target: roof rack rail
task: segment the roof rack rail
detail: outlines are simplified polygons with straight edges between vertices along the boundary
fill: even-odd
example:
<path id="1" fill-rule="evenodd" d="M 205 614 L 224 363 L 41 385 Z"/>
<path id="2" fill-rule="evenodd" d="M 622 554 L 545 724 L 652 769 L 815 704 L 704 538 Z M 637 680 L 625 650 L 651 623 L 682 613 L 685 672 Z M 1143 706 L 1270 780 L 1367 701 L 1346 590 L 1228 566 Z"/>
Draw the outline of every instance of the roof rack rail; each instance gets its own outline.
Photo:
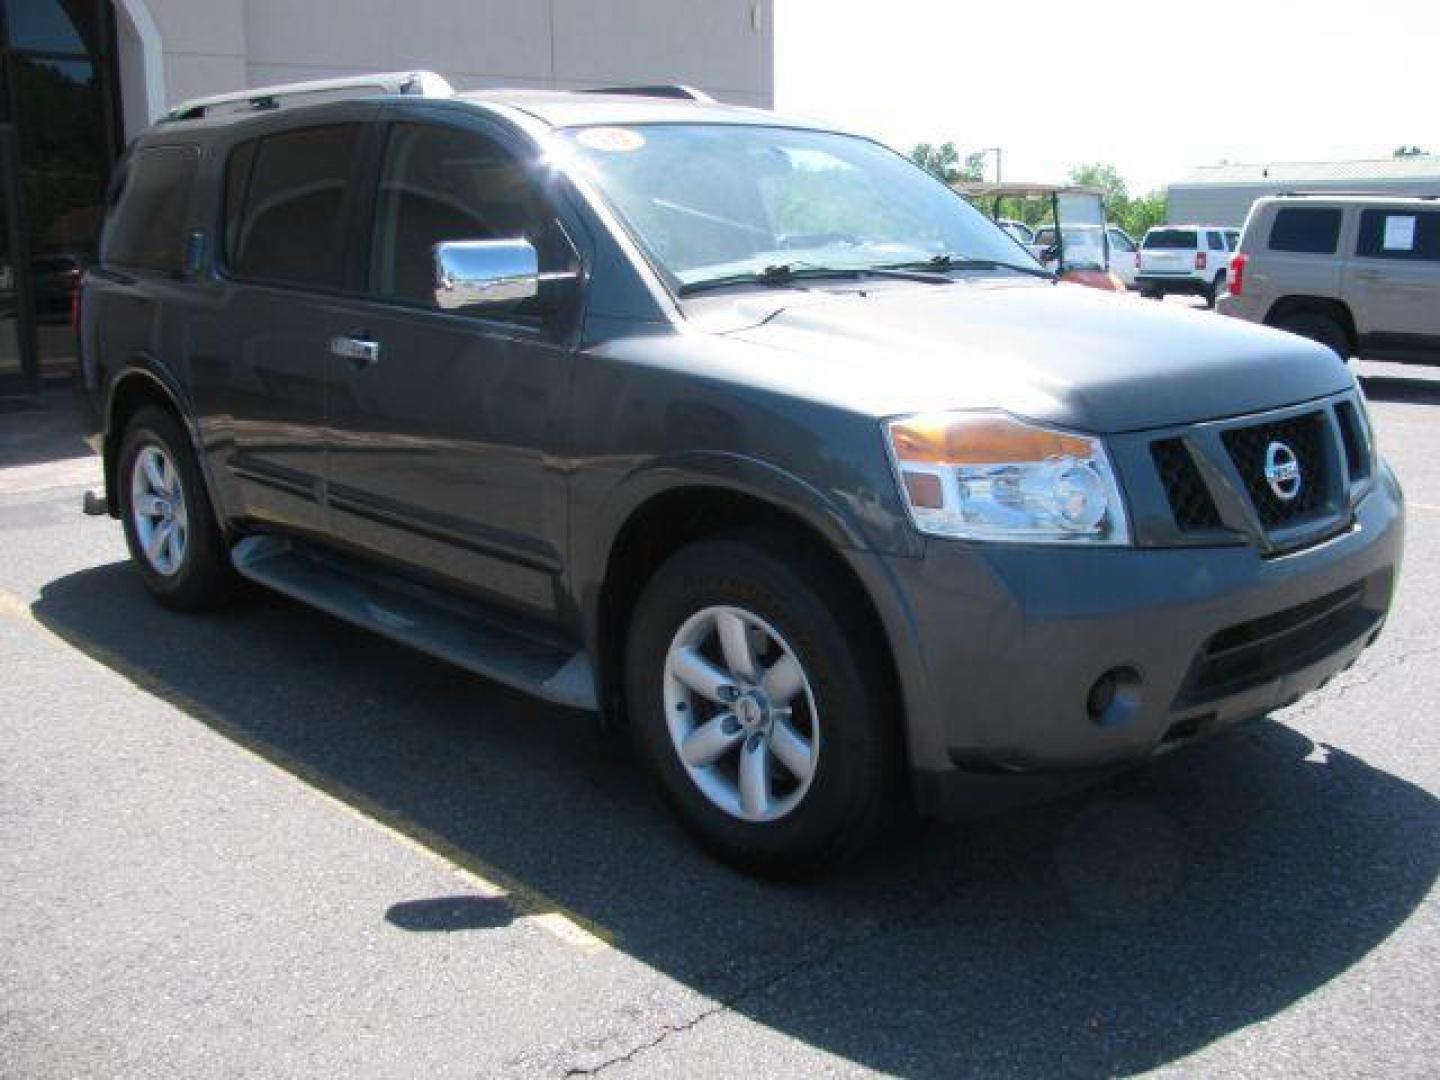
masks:
<path id="1" fill-rule="evenodd" d="M 1339 190 L 1312 189 L 1308 190 L 1287 190 L 1274 193 L 1276 197 L 1313 197 L 1317 198 L 1334 197 L 1366 197 L 1433 200 L 1440 199 L 1440 194 L 1430 193 L 1418 193 L 1370 189 L 1366 190 Z"/>
<path id="2" fill-rule="evenodd" d="M 705 103 L 714 103 L 715 99 L 704 92 L 689 86 L 680 84 L 654 84 L 650 85 L 614 86 L 583 89 L 581 93 L 626 95 L 687 100 Z"/>
<path id="3" fill-rule="evenodd" d="M 353 90 L 357 95 L 371 94 L 400 95 L 439 98 L 450 97 L 454 92 L 449 82 L 439 75 L 429 71 L 407 71 L 365 75 L 268 86 L 186 100 L 172 107 L 163 119 L 172 121 L 203 118 L 213 109 L 223 106 L 247 106 L 254 110 L 279 108 L 283 99 L 313 95 L 342 93 Z"/>

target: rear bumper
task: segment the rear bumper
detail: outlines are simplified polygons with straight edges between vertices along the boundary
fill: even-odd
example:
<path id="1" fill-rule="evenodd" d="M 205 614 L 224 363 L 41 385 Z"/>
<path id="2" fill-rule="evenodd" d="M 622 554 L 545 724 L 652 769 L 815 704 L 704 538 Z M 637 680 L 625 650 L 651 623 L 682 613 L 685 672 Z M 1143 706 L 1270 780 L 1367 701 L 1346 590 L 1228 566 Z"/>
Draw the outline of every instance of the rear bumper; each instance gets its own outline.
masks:
<path id="1" fill-rule="evenodd" d="M 944 751 L 915 757 L 915 790 L 921 810 L 944 816 L 995 809 L 1083 785 L 1106 774 L 1291 703 L 1351 665 L 1383 626 L 1403 551 L 1403 502 L 1389 470 L 1358 505 L 1351 529 L 1314 547 L 1267 559 L 1249 547 L 1109 550 L 1001 547 L 932 541 L 923 559 L 893 559 L 891 568 L 923 655 L 924 687 L 907 686 L 909 720 L 927 729 L 911 732 L 911 744 Z M 1113 697 L 1095 687 L 1109 672 L 1116 676 Z"/>
<path id="2" fill-rule="evenodd" d="M 1210 286 L 1203 280 L 1188 276 L 1168 276 L 1137 274 L 1136 279 L 1136 287 L 1145 290 L 1173 294 L 1204 295 Z"/>

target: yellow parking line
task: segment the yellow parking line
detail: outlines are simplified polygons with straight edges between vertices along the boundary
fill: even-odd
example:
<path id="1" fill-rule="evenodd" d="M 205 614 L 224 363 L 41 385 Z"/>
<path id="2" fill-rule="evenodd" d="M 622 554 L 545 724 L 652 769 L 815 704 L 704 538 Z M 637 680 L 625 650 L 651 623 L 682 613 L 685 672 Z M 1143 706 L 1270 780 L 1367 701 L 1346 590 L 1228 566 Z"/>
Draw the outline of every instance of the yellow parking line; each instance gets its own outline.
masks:
<path id="1" fill-rule="evenodd" d="M 503 897 L 519 916 L 563 941 L 588 951 L 599 951 L 613 946 L 618 938 L 612 931 L 568 908 L 497 867 L 491 865 L 437 833 L 388 808 L 224 719 L 212 710 L 122 658 L 86 636 L 69 632 L 62 634 L 37 619 L 28 603 L 0 588 L 0 615 L 35 629 L 57 643 L 76 649 L 82 657 L 104 672 L 119 673 L 134 685 L 197 719 L 247 756 L 302 786 L 344 812 L 456 874 L 486 896 Z"/>

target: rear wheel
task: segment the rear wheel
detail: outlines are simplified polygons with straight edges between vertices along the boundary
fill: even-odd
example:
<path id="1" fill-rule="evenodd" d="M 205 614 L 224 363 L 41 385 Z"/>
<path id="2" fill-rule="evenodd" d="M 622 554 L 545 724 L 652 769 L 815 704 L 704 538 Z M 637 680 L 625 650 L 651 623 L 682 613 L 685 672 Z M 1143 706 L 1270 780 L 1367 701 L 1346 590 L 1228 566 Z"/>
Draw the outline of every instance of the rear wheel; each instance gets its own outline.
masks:
<path id="1" fill-rule="evenodd" d="M 1352 353 L 1349 337 L 1342 326 L 1332 317 L 1321 312 L 1303 311 L 1284 316 L 1273 323 L 1275 327 L 1310 339 L 1329 348 L 1343 361 L 1348 360 Z"/>
<path id="2" fill-rule="evenodd" d="M 237 581 L 188 437 L 175 416 L 154 406 L 138 410 L 125 430 L 120 452 L 116 486 L 127 546 L 146 586 L 160 603 L 179 610 L 197 610 L 218 606 L 230 598 Z"/>
<path id="3" fill-rule="evenodd" d="M 1156 289 L 1142 286 L 1139 290 L 1141 298 L 1155 300 L 1163 300 L 1163 292 Z"/>
<path id="4" fill-rule="evenodd" d="M 701 542 L 682 550 L 661 566 L 642 593 L 633 618 L 627 651 L 627 695 L 634 737 L 666 797 L 690 832 L 716 856 L 745 870 L 773 876 L 803 875 L 855 855 L 874 840 L 897 804 L 902 762 L 898 736 L 900 717 L 865 616 L 847 583 L 763 539 L 737 538 Z"/>
<path id="5" fill-rule="evenodd" d="M 1208 288 L 1205 294 L 1206 304 L 1208 308 L 1213 309 L 1219 296 L 1224 290 L 1226 286 L 1226 274 L 1222 271 L 1215 278 Z"/>

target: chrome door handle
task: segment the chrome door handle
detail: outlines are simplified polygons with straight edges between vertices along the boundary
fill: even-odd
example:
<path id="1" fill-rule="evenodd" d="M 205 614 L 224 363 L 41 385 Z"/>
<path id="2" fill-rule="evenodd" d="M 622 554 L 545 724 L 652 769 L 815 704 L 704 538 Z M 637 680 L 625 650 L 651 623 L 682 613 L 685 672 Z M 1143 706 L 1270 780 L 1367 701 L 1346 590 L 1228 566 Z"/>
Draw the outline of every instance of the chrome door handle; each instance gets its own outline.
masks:
<path id="1" fill-rule="evenodd" d="M 331 339 L 330 348 L 333 355 L 349 359 L 355 362 L 357 366 L 363 367 L 372 365 L 379 361 L 380 343 L 368 339 L 337 336 Z"/>

